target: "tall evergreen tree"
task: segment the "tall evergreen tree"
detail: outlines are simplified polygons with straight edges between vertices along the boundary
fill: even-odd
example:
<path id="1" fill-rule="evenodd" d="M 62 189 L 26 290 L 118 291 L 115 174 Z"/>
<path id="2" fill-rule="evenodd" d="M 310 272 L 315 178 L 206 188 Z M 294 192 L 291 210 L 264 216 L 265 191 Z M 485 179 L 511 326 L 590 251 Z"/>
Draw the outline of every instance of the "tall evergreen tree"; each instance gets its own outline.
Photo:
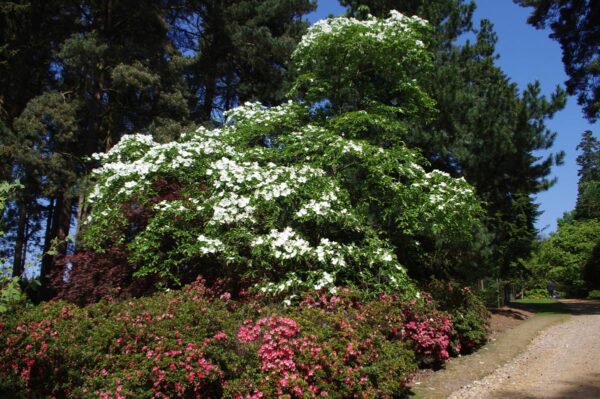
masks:
<path id="1" fill-rule="evenodd" d="M 39 177 L 47 167 L 45 147 L 37 148 L 29 135 L 23 136 L 14 129 L 14 123 L 31 99 L 47 90 L 53 79 L 52 58 L 62 40 L 72 33 L 74 28 L 73 22 L 78 12 L 77 2 L 61 1 L 4 1 L 0 2 L 0 122 L 2 128 L 0 146 L 0 174 L 4 180 L 19 179 L 27 188 L 19 192 L 14 202 L 10 202 L 5 217 L 9 233 L 4 240 L 6 244 L 13 243 L 12 249 L 5 245 L 1 248 L 13 256 L 13 269 L 15 274 L 19 275 L 24 267 L 28 246 L 35 237 L 34 231 L 40 230 L 42 218 L 50 211 L 46 203 L 38 201 L 45 191 L 45 181 Z"/>
<path id="2" fill-rule="evenodd" d="M 562 51 L 565 70 L 569 78 L 566 83 L 569 94 L 577 95 L 579 104 L 583 106 L 584 113 L 591 122 L 596 121 L 600 115 L 600 54 L 599 50 L 600 44 L 600 2 L 596 0 L 513 0 L 518 4 L 524 7 L 532 7 L 533 11 L 528 20 L 531 25 L 539 29 L 550 27 L 552 32 L 549 36 L 560 43 Z"/>
<path id="3" fill-rule="evenodd" d="M 581 152 L 576 161 L 580 168 L 578 172 L 579 177 L 578 188 L 578 195 L 576 204 L 574 217 L 579 220 L 592 219 L 600 219 L 600 140 L 593 135 L 591 131 L 587 131 L 583 133 L 582 138 L 577 148 Z"/>
<path id="4" fill-rule="evenodd" d="M 550 187 L 554 182 L 548 178 L 552 165 L 561 163 L 562 153 L 540 158 L 533 155 L 534 151 L 551 148 L 555 135 L 545 127 L 544 121 L 565 105 L 565 93 L 558 88 L 549 100 L 540 95 L 540 87 L 536 82 L 520 94 L 516 85 L 495 64 L 496 56 L 495 52 L 496 36 L 489 21 L 482 21 L 474 42 L 457 43 L 458 35 L 467 32 L 473 32 L 471 19 L 474 8 L 473 2 L 458 0 L 415 1 L 395 0 L 342 0 L 342 4 L 349 6 L 349 13 L 358 16 L 365 13 L 384 15 L 392 8 L 408 14 L 416 14 L 436 24 L 433 44 L 435 51 L 434 67 L 426 83 L 426 89 L 436 102 L 439 111 L 430 123 L 414 127 L 403 139 L 412 146 L 421 148 L 433 166 L 464 177 L 476 187 L 480 196 L 487 203 L 488 229 L 492 235 L 490 264 L 486 267 L 494 267 L 498 277 L 509 278 L 515 266 L 528 255 L 535 235 L 534 223 L 538 215 L 538 207 L 530 196 Z"/>
<path id="5" fill-rule="evenodd" d="M 81 3 L 50 2 L 46 4 L 28 3 L 20 7 L 4 7 L 6 20 L 25 19 L 28 24 L 14 23 L 14 30 L 6 29 L 6 54 L 18 54 L 28 43 L 18 41 L 21 34 L 41 43 L 40 55 L 27 57 L 27 50 L 23 52 L 23 61 L 18 57 L 7 57 L 5 64 L 9 77 L 17 79 L 25 72 L 39 73 L 43 77 L 28 83 L 23 79 L 24 88 L 37 85 L 21 98 L 9 79 L 2 85 L 4 102 L 16 107 L 8 111 L 7 123 L 11 128 L 11 135 L 3 140 L 2 155 L 11 166 L 10 173 L 21 179 L 26 187 L 25 197 L 17 201 L 15 212 L 17 220 L 14 237 L 14 274 L 22 274 L 27 233 L 31 228 L 33 209 L 44 207 L 45 229 L 41 275 L 43 284 L 53 260 L 51 253 L 66 253 L 66 237 L 70 233 L 81 180 L 93 165 L 85 160 L 95 152 L 105 151 L 125 133 L 152 130 L 162 140 L 178 135 L 188 116 L 185 86 L 182 76 L 183 60 L 167 36 L 168 27 L 163 18 L 164 9 L 158 3 L 149 1 L 145 3 L 107 0 Z M 39 62 L 28 65 L 28 60 L 45 55 Z M 57 25 L 55 31 L 42 28 Z M 54 242 L 56 251 L 49 251 Z M 19 32 L 23 25 L 26 32 Z"/>
<path id="6" fill-rule="evenodd" d="M 250 100 L 259 100 L 265 104 L 272 105 L 282 101 L 286 65 L 296 45 L 308 26 L 302 17 L 316 8 L 316 0 L 184 0 L 179 8 L 173 9 L 171 17 L 174 28 L 173 34 L 179 47 L 185 52 L 193 56 L 185 74 L 193 92 L 190 106 L 194 120 L 200 122 L 219 117 L 223 111 Z"/>

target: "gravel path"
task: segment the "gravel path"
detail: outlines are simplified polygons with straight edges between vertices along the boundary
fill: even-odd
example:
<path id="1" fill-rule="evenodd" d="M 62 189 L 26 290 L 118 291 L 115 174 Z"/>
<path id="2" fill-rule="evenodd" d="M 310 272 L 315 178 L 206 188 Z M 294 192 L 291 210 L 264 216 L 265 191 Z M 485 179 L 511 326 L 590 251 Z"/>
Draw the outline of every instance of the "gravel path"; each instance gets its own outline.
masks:
<path id="1" fill-rule="evenodd" d="M 505 365 L 499 368 L 490 375 L 482 379 L 464 387 L 450 395 L 449 399 L 506 399 L 565 399 L 569 398 L 586 399 L 600 399 L 600 301 L 563 301 L 574 315 L 569 321 L 549 328 L 531 343 L 527 350 Z"/>

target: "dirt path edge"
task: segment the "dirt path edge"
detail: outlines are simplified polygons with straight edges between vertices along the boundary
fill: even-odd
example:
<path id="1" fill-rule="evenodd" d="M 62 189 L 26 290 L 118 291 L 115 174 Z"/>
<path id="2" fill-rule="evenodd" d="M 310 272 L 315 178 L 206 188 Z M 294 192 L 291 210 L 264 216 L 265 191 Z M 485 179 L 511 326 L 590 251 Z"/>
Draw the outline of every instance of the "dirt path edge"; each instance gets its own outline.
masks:
<path id="1" fill-rule="evenodd" d="M 468 385 L 489 375 L 516 357 L 527 348 L 530 343 L 543 331 L 554 325 L 567 321 L 571 316 L 567 314 L 540 314 L 535 316 L 514 328 L 507 331 L 492 339 L 489 343 L 473 354 L 450 360 L 444 369 L 435 373 L 424 380 L 413 385 L 414 399 L 441 399 L 445 398 L 462 387 Z"/>

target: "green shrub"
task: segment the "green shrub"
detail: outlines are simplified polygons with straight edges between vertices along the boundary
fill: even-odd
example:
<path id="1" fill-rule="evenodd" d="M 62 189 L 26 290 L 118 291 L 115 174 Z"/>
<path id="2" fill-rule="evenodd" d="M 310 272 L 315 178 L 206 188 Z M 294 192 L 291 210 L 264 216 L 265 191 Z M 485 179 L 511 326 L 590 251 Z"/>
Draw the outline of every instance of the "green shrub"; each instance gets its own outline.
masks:
<path id="1" fill-rule="evenodd" d="M 548 298 L 549 296 L 547 289 L 543 288 L 532 288 L 534 289 L 529 289 L 525 290 L 525 293 L 524 298 L 527 299 L 541 299 Z"/>
<path id="2" fill-rule="evenodd" d="M 10 278 L 0 276 L 0 314 L 15 310 L 19 306 L 24 304 L 28 301 L 26 295 L 22 291 L 20 285 L 20 279 L 17 277 Z"/>
<path id="3" fill-rule="evenodd" d="M 593 290 L 588 293 L 588 298 L 591 299 L 600 299 L 600 290 Z"/>

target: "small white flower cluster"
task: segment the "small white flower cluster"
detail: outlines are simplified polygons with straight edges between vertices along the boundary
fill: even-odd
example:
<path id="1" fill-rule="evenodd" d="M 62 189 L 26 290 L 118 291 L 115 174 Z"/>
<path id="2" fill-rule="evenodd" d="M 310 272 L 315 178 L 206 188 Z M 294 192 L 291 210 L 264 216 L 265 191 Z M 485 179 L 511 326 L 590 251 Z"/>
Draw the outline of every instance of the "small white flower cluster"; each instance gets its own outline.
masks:
<path id="1" fill-rule="evenodd" d="M 355 141 L 347 140 L 346 141 L 343 146 L 342 151 L 343 153 L 347 153 L 351 152 L 356 153 L 362 153 L 363 151 L 363 146 L 359 143 Z"/>
<path id="2" fill-rule="evenodd" d="M 335 279 L 333 275 L 325 271 L 326 272 L 323 272 L 321 277 L 316 283 L 313 287 L 316 290 L 320 290 L 324 288 L 329 287 L 329 288 L 334 287 Z"/>
<path id="3" fill-rule="evenodd" d="M 330 294 L 335 295 L 337 292 L 337 288 L 335 284 L 336 274 L 320 270 L 308 272 L 304 280 L 299 277 L 296 273 L 292 272 L 288 273 L 283 281 L 277 283 L 267 282 L 259 287 L 260 292 L 278 295 L 279 294 L 290 292 L 295 288 L 309 287 L 316 290 L 321 290 L 326 289 Z M 288 306 L 291 304 L 291 300 L 297 297 L 297 296 L 293 294 L 286 297 L 283 302 Z"/>
<path id="4" fill-rule="evenodd" d="M 201 251 L 202 254 L 208 254 L 220 252 L 224 251 L 225 247 L 221 240 L 217 239 L 212 239 L 207 237 L 203 235 L 201 235 L 197 238 L 198 242 L 202 244 Z"/>
<path id="5" fill-rule="evenodd" d="M 292 272 L 287 274 L 285 279 L 282 281 L 277 283 L 269 282 L 259 287 L 259 291 L 265 293 L 275 294 L 279 294 L 287 291 L 294 286 L 298 286 L 302 284 L 302 280 L 294 273 Z"/>
<path id="6" fill-rule="evenodd" d="M 222 158 L 210 164 L 205 173 L 208 177 L 213 178 L 213 186 L 216 190 L 215 195 L 216 199 L 210 224 L 228 224 L 252 219 L 256 207 L 249 204 L 259 201 L 269 201 L 295 194 L 308 179 L 324 176 L 323 170 L 304 165 L 289 167 L 279 166 L 272 163 L 262 166 L 256 162 L 240 162 L 227 158 Z"/>
<path id="7" fill-rule="evenodd" d="M 256 238 L 252 243 L 254 247 L 267 245 L 271 249 L 273 256 L 277 259 L 285 260 L 294 259 L 311 253 L 312 251 L 309 242 L 300 237 L 292 228 L 287 227 L 282 231 L 272 229 L 268 235 Z"/>
<path id="8" fill-rule="evenodd" d="M 300 208 L 296 213 L 296 217 L 303 218 L 309 216 L 326 216 L 335 210 L 339 204 L 338 198 L 335 192 L 331 191 L 324 193 L 318 200 L 312 199 L 307 203 Z M 346 214 L 348 212 L 345 208 L 340 210 L 341 214 Z M 339 192 L 339 189 L 335 190 Z"/>
<path id="9" fill-rule="evenodd" d="M 386 263 L 397 262 L 396 257 L 396 256 L 391 250 L 382 248 L 378 248 L 375 252 L 377 259 L 382 262 Z"/>
<path id="10" fill-rule="evenodd" d="M 175 171 L 180 172 L 193 167 L 201 155 L 209 155 L 217 152 L 227 154 L 234 153 L 232 149 L 216 138 L 199 135 L 190 141 L 159 144 L 153 141 L 151 137 L 146 135 L 137 134 L 126 136 L 106 154 L 95 154 L 94 158 L 103 162 L 102 166 L 93 172 L 97 180 L 104 179 L 104 189 L 110 191 L 114 184 L 116 194 L 128 196 L 144 188 L 148 181 L 148 177 L 161 171 Z M 89 199 L 92 203 L 99 195 L 95 187 L 94 194 Z"/>
<path id="11" fill-rule="evenodd" d="M 255 194 L 268 200 L 292 194 L 293 186 L 306 183 L 311 178 L 325 175 L 323 170 L 304 165 L 289 167 L 279 166 L 272 163 L 263 166 L 255 162 L 239 162 L 226 158 L 221 158 L 210 165 L 206 172 L 207 176 L 217 175 L 213 184 L 215 188 L 220 189 L 226 188 L 232 190 L 237 191 L 241 189 L 242 185 L 253 186 Z"/>
<path id="12" fill-rule="evenodd" d="M 344 258 L 342 245 L 334 241 L 332 241 L 326 238 L 322 238 L 319 244 L 315 250 L 315 253 L 318 261 L 324 264 L 329 264 L 341 267 L 346 266 L 346 262 Z M 354 248 L 348 247 L 350 253 Z"/>
<path id="13" fill-rule="evenodd" d="M 419 26 L 426 26 L 429 22 L 417 16 L 409 17 L 395 10 L 391 10 L 389 19 L 379 19 L 372 16 L 364 20 L 359 20 L 355 18 L 340 17 L 324 19 L 317 22 L 311 26 L 303 37 L 298 46 L 296 52 L 301 51 L 310 46 L 316 41 L 323 37 L 327 37 L 330 40 L 335 40 L 336 36 L 342 33 L 349 27 L 357 27 L 361 28 L 362 36 L 371 38 L 380 42 L 384 42 L 390 38 L 401 34 L 405 37 L 410 37 L 413 30 Z M 421 48 L 424 44 L 419 40 L 415 39 L 416 45 Z"/>
<path id="14" fill-rule="evenodd" d="M 156 144 L 151 135 L 139 134 L 124 135 L 119 142 L 108 151 L 105 153 L 95 153 L 90 157 L 93 159 L 102 162 L 115 158 L 119 158 L 126 153 L 128 157 L 142 156 L 146 150 Z"/>
<path id="15" fill-rule="evenodd" d="M 475 192 L 466 182 L 463 178 L 455 179 L 445 172 L 435 170 L 424 175 L 425 182 L 420 185 L 429 192 L 428 200 L 430 205 L 434 207 L 439 211 L 448 211 L 462 212 L 461 205 L 467 203 L 472 202 L 475 197 Z"/>
<path id="16" fill-rule="evenodd" d="M 249 205 L 250 201 L 250 198 L 244 196 L 240 196 L 234 192 L 230 192 L 220 199 L 213 207 L 213 214 L 208 223 L 210 225 L 239 223 L 245 221 L 249 221 L 253 220 L 253 215 L 255 207 Z"/>
<path id="17" fill-rule="evenodd" d="M 231 125 L 249 121 L 253 123 L 261 125 L 277 123 L 287 119 L 290 115 L 290 110 L 294 103 L 291 99 L 287 102 L 280 105 L 268 108 L 263 105 L 259 102 L 246 102 L 242 106 L 229 110 L 225 112 L 226 124 Z"/>
<path id="18" fill-rule="evenodd" d="M 153 206 L 154 210 L 161 212 L 172 211 L 180 212 L 184 212 L 188 210 L 188 208 L 184 205 L 183 201 L 167 201 L 163 200 Z"/>

